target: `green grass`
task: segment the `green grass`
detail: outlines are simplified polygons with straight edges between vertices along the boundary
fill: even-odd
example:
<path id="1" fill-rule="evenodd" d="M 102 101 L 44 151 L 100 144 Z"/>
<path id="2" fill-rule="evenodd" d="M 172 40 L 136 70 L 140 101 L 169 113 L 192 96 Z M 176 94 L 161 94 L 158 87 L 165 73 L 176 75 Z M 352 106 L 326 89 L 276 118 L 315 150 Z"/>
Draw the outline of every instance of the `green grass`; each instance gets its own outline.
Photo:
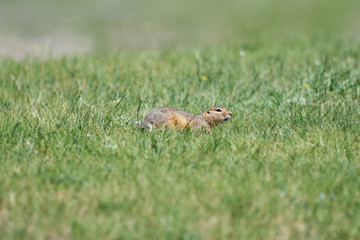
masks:
<path id="1" fill-rule="evenodd" d="M 169 49 L 157 51 L 94 55 L 43 60 L 29 59 L 19 62 L 0 60 L 0 239 L 280 239 L 360 239 L 360 108 L 359 104 L 360 82 L 360 45 L 354 42 L 296 39 L 281 43 L 258 42 L 200 49 Z M 135 120 L 143 118 L 148 111 L 156 107 L 169 106 L 196 113 L 214 105 L 221 105 L 233 111 L 233 118 L 210 133 L 163 130 L 143 132 L 136 129 Z M 245 56 L 240 57 L 239 50 L 245 51 Z"/>

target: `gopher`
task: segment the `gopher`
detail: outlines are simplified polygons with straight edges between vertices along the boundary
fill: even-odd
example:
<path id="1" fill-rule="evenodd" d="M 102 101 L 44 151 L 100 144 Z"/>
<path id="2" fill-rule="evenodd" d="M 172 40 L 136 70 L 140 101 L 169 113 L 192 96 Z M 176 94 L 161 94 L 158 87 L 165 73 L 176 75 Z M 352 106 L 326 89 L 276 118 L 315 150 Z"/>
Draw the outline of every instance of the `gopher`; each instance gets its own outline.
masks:
<path id="1" fill-rule="evenodd" d="M 160 108 L 153 110 L 147 114 L 144 120 L 140 125 L 142 129 L 146 129 L 151 132 L 153 128 L 168 127 L 170 128 L 181 129 L 189 128 L 190 130 L 199 129 L 203 129 L 211 132 L 211 128 L 216 126 L 229 120 L 232 116 L 232 112 L 223 107 L 213 107 L 208 109 L 200 114 L 196 116 L 192 114 L 179 109 L 171 108 L 165 107 L 167 108 Z"/>

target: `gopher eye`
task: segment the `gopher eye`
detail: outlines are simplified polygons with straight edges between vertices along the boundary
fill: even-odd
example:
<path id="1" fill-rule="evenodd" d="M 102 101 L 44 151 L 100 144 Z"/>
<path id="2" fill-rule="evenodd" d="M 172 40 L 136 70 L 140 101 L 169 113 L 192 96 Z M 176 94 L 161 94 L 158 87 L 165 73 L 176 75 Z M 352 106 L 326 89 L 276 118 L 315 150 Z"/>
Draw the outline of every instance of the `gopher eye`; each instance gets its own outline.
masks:
<path id="1" fill-rule="evenodd" d="M 215 110 L 218 112 L 222 112 L 222 110 L 218 108 L 218 109 Z"/>

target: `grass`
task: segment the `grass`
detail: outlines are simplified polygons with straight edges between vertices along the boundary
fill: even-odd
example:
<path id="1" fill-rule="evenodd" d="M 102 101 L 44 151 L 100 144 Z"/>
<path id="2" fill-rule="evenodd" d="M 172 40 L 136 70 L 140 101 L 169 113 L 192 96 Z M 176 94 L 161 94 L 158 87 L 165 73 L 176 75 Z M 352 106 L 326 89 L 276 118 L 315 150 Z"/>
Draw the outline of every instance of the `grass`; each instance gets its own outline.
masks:
<path id="1" fill-rule="evenodd" d="M 2 239 L 283 239 L 358 239 L 360 235 L 360 128 L 359 102 L 360 84 L 360 45 L 353 42 L 325 40 L 309 40 L 296 38 L 282 43 L 259 42 L 200 49 L 167 49 L 159 51 L 114 53 L 42 60 L 30 58 L 22 61 L 0 60 L 0 235 Z M 214 105 L 221 105 L 233 111 L 233 118 L 210 133 L 164 130 L 140 132 L 134 122 L 155 107 L 170 106 L 196 113 Z M 246 55 L 239 56 L 241 49 Z"/>

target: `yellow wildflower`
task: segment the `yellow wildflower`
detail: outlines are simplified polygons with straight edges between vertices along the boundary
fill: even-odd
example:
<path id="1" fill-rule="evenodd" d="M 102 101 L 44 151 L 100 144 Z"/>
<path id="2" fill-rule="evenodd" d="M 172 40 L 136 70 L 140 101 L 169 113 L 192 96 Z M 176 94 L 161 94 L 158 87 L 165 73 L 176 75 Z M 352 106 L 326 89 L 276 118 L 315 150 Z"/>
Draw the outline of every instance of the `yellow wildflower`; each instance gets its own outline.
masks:
<path id="1" fill-rule="evenodd" d="M 201 80 L 206 81 L 207 80 L 207 76 L 203 75 L 202 77 L 201 75 Z"/>
<path id="2" fill-rule="evenodd" d="M 306 88 L 310 87 L 308 86 L 310 85 L 306 83 L 305 82 L 303 86 Z"/>

